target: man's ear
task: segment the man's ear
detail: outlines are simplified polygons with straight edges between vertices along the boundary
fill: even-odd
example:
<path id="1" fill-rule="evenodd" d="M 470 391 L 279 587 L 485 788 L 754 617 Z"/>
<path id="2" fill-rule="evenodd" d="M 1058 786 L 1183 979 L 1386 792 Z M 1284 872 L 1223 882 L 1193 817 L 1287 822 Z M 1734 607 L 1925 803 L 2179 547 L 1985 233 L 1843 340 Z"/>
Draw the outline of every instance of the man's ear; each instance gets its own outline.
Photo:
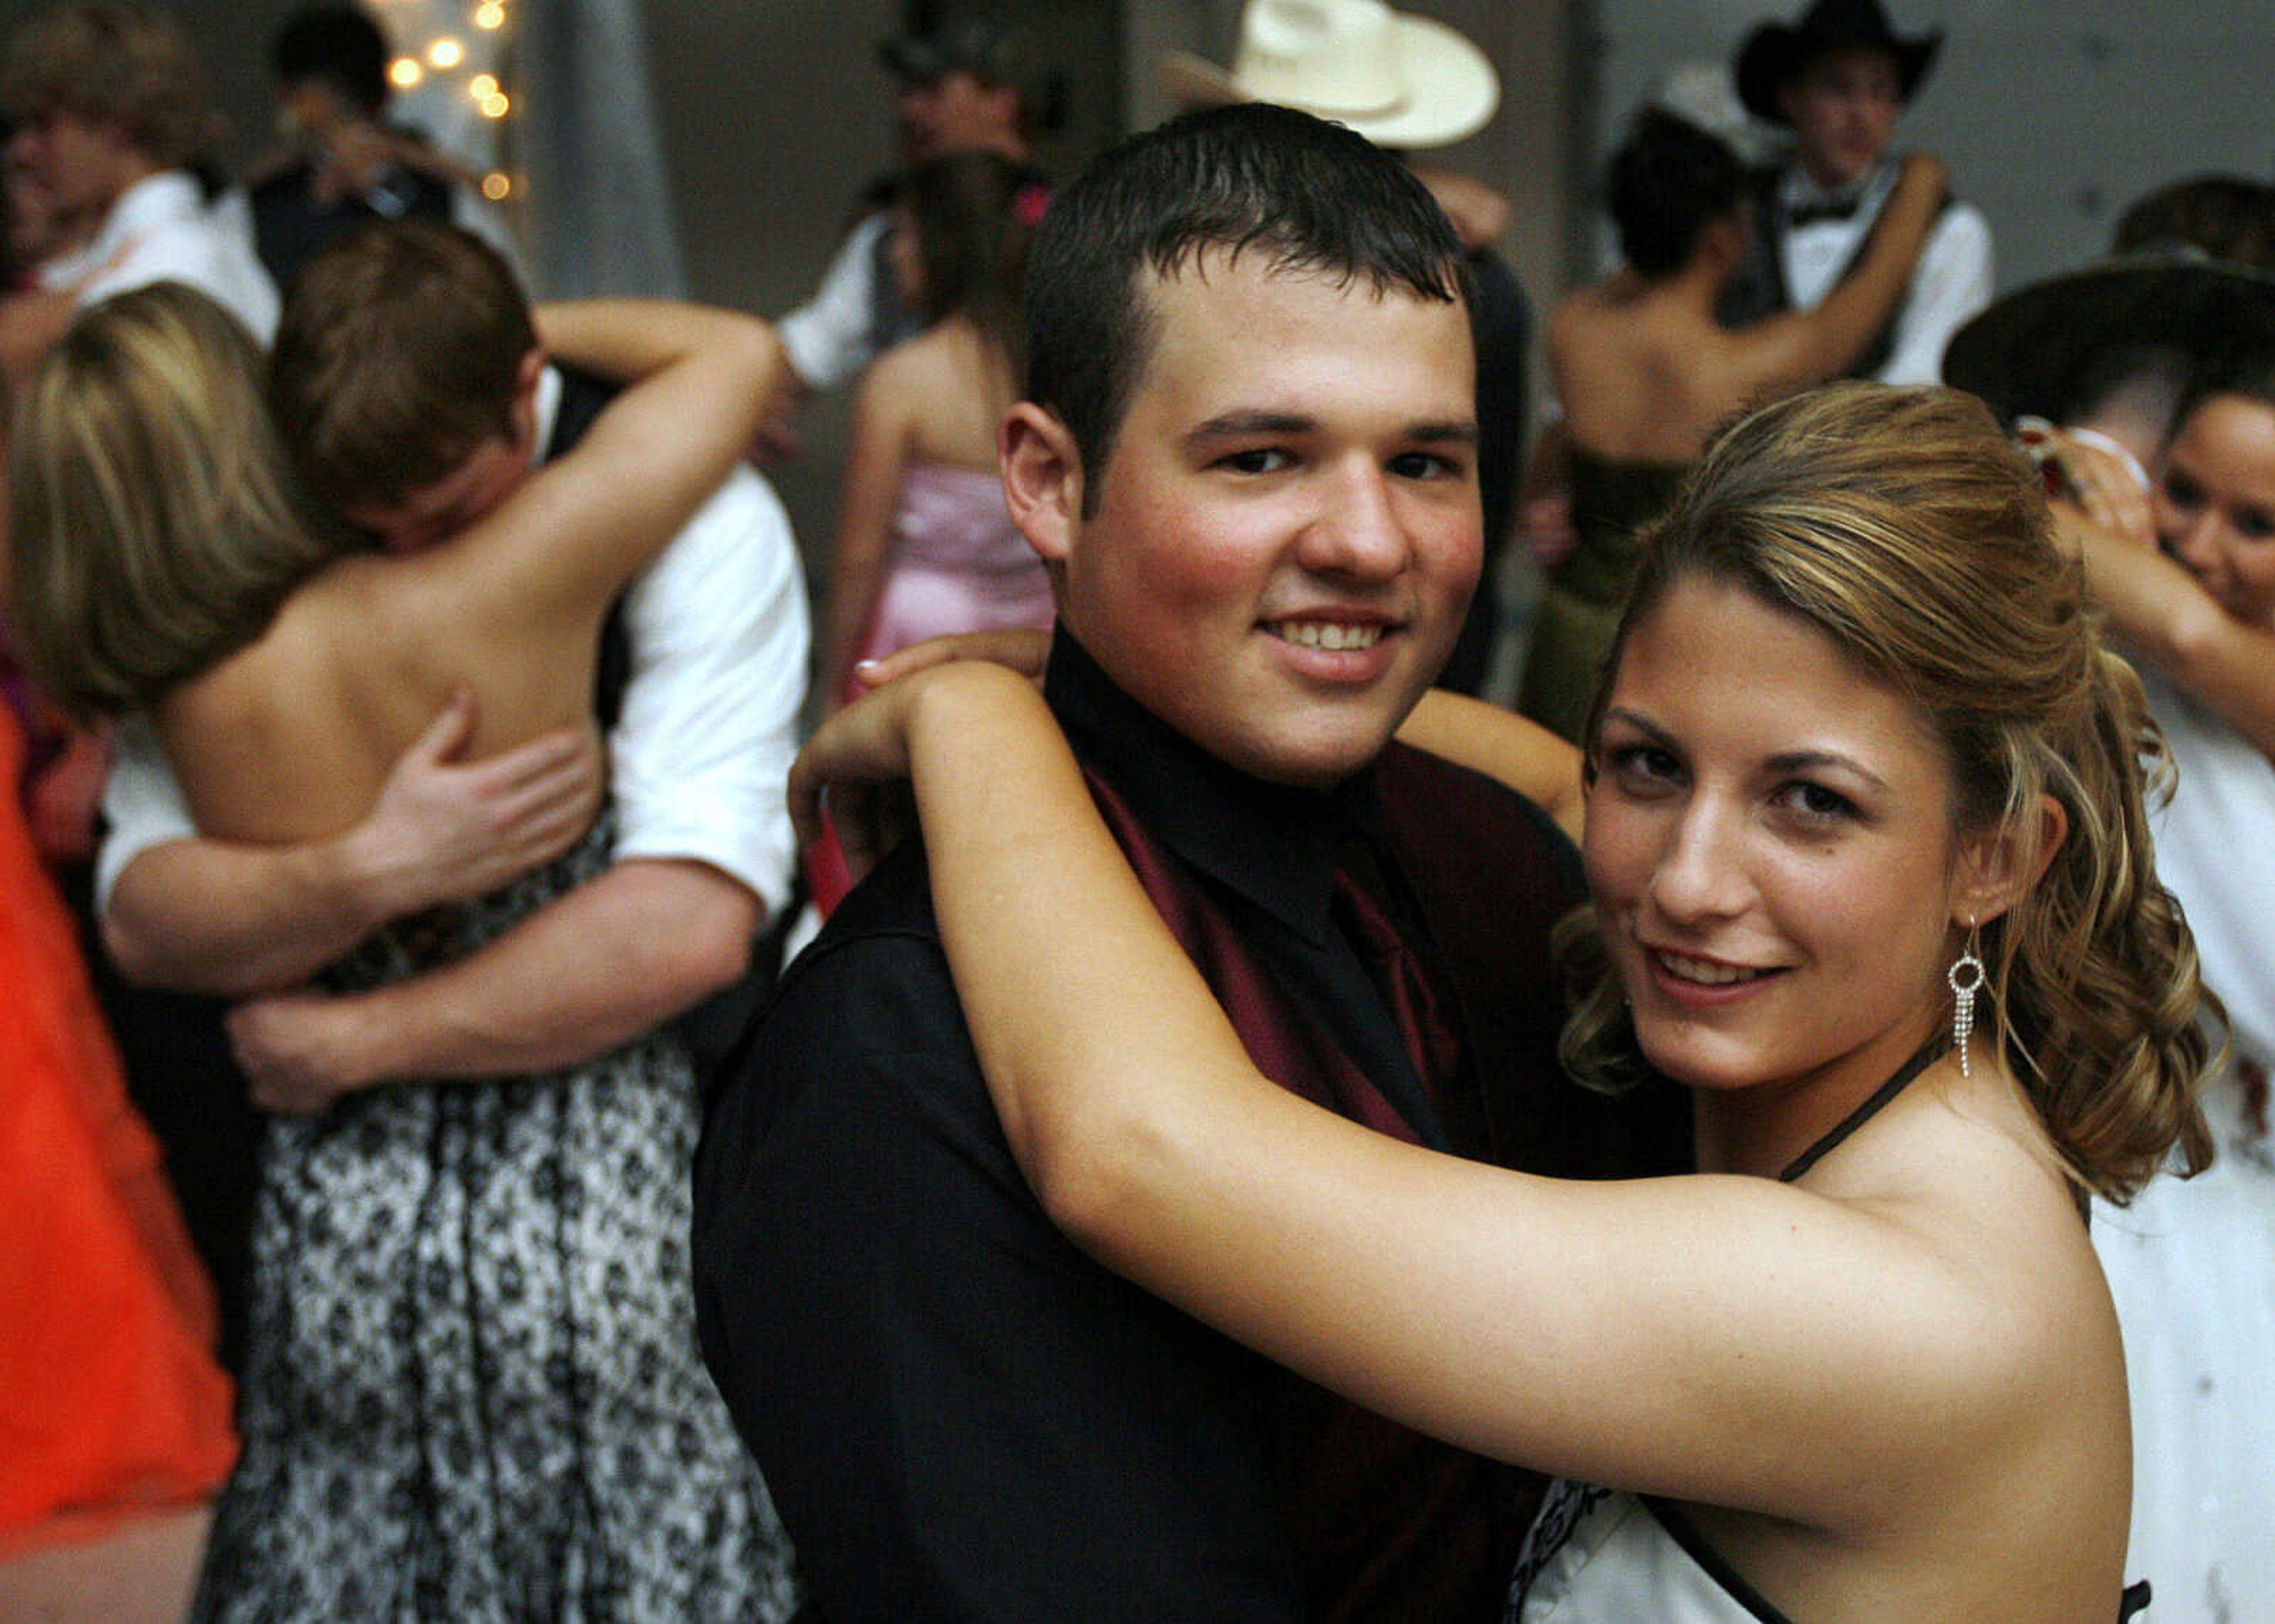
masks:
<path id="1" fill-rule="evenodd" d="M 999 458 L 1010 517 L 1038 555 L 1054 571 L 1063 568 L 1082 524 L 1084 474 L 1079 449 L 1066 426 L 1051 412 L 1031 402 L 1019 402 L 1009 411 L 999 430 Z"/>
<path id="2" fill-rule="evenodd" d="M 2038 883 L 2070 832 L 2066 811 L 2051 794 L 2039 797 L 2035 820 L 2027 818 L 1965 839 L 1961 846 L 1958 880 L 1953 892 L 1952 916 L 1954 925 L 1962 927 L 1987 923 L 2007 913 Z"/>

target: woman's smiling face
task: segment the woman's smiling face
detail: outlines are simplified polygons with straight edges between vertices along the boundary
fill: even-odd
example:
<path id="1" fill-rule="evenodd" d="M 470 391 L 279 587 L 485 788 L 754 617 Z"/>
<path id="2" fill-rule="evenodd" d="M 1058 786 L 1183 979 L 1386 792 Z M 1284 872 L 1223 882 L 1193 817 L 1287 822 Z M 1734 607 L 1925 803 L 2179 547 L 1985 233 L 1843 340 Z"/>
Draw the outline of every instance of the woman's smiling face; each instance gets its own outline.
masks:
<path id="1" fill-rule="evenodd" d="M 2170 443 L 2151 502 L 2159 540 L 2237 620 L 2264 628 L 2275 623 L 2275 404 L 2236 394 L 2214 394 L 2192 412 Z"/>
<path id="2" fill-rule="evenodd" d="M 1893 1072 L 1940 1023 L 1959 879 L 1951 780 L 1944 753 L 1916 705 L 1854 668 L 1820 631 L 1733 585 L 1696 578 L 1676 584 L 1626 642 L 1599 740 L 1586 816 L 1585 866 L 1606 946 L 1629 999 L 1642 1052 L 1662 1074 L 1697 1089 L 1867 1091 Z"/>

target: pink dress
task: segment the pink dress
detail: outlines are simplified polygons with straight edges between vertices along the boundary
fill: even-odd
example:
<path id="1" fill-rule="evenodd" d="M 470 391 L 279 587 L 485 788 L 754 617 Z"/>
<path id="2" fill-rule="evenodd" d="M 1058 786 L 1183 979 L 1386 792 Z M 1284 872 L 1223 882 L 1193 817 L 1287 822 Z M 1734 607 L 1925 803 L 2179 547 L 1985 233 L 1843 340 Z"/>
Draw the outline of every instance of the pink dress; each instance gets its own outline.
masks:
<path id="1" fill-rule="evenodd" d="M 931 637 L 956 632 L 1051 626 L 1055 608 L 1043 566 L 1010 519 L 998 474 L 933 462 L 916 462 L 904 472 L 893 525 L 891 557 L 883 587 L 857 659 L 876 659 Z"/>

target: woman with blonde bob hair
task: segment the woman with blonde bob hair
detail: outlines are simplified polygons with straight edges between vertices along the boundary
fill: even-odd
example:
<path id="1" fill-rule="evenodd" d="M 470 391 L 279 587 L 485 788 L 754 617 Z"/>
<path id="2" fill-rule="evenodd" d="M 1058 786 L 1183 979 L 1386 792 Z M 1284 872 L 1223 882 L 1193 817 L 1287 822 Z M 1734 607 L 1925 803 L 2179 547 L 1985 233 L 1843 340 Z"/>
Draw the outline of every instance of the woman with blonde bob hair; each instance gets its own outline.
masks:
<path id="1" fill-rule="evenodd" d="M 142 708 L 262 634 L 292 589 L 355 540 L 306 498 L 291 473 L 261 391 L 265 361 L 248 333 L 216 303 L 164 283 L 104 304 L 71 329 L 28 387 L 14 476 L 16 544 L 8 589 L 28 660 L 55 698 L 82 721 Z"/>
<path id="2" fill-rule="evenodd" d="M 805 784 L 913 777 L 946 948 L 1008 1138 L 1052 1216 L 1085 1249 L 1199 1318 L 1353 1399 L 1467 1447 L 1558 1474 L 1512 1586 L 1512 1620 L 2072 1620 L 2121 1617 L 2130 1460 L 2119 1331 L 2081 1217 L 2088 1191 L 2123 1198 L 2173 1156 L 2193 1166 L 2207 1145 L 2195 1094 L 2208 1054 L 2190 939 L 2153 874 L 2143 797 L 2160 751 L 2133 674 L 2102 648 L 2029 469 L 1978 404 L 1952 391 L 1852 383 L 1765 407 L 1725 431 L 1655 527 L 1587 732 L 1584 858 L 1592 903 L 1567 925 L 1570 1064 L 1599 1084 L 1658 1074 L 1692 1091 L 1697 1175 L 1612 1183 L 1561 1182 L 1465 1162 L 1371 1133 L 1268 1084 L 1130 877 L 1032 690 L 999 667 L 949 661 L 896 682 L 829 724 L 799 772 Z M 1514 717 L 1432 699 L 1408 736 L 1536 789 L 1579 764 Z"/>
<path id="3" fill-rule="evenodd" d="M 448 540 L 414 552 L 381 552 L 314 512 L 268 425 L 253 341 L 201 293 L 162 283 L 90 306 L 42 366 L 20 412 L 12 462 L 11 592 L 34 673 L 80 715 L 147 712 L 204 835 L 264 844 L 331 840 L 366 819 L 406 750 L 472 715 L 469 754 L 511 772 L 506 828 L 483 855 L 501 888 L 390 925 L 323 974 L 332 989 L 366 988 L 463 958 L 607 864 L 592 699 L 602 620 L 621 589 L 707 501 L 759 428 L 784 365 L 764 323 L 695 306 L 601 302 L 540 310 L 536 334 L 556 354 L 628 384 L 569 451 L 531 472 L 525 448 L 489 442 L 467 455 Z M 753 1619 L 782 1602 L 779 1527 L 695 1352 L 684 1231 L 697 1092 L 684 1047 L 661 1031 L 544 1075 L 411 1083 L 350 1093 L 318 1114 L 272 1116 L 262 1147 L 238 1465 L 218 1505 L 194 1617 L 205 1620 L 372 1616 Z"/>

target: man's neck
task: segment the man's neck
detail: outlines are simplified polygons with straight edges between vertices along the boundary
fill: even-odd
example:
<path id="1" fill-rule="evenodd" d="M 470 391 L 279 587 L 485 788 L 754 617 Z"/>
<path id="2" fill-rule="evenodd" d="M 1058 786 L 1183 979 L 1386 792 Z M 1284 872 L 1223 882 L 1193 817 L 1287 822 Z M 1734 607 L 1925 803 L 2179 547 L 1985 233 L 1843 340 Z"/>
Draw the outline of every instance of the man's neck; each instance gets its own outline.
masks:
<path id="1" fill-rule="evenodd" d="M 1845 178 L 1836 178 L 1828 169 L 1811 161 L 1808 155 L 1796 152 L 1793 170 L 1804 185 L 1827 198 L 1843 198 L 1854 195 L 1866 186 L 1885 161 L 1885 156 L 1876 158 Z"/>

